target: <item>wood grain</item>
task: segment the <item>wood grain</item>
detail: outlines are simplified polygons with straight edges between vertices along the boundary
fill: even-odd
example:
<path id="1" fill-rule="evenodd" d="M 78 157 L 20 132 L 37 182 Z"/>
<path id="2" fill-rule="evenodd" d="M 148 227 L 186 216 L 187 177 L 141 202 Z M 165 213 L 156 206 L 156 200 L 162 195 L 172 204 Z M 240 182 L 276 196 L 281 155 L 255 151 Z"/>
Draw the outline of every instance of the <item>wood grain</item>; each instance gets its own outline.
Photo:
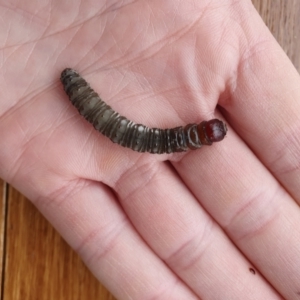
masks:
<path id="1" fill-rule="evenodd" d="M 5 183 L 0 180 L 0 192 L 1 202 L 0 211 L 2 218 L 0 225 L 0 248 L 1 254 L 0 259 L 1 271 L 1 300 L 58 300 L 95 299 L 110 300 L 115 299 L 93 276 L 82 263 L 80 259 L 29 201 L 10 186 L 7 193 Z M 300 0 L 252 0 L 255 6 L 275 37 L 291 59 L 298 70 L 300 70 L 300 60 L 298 34 L 300 30 Z"/>
<path id="2" fill-rule="evenodd" d="M 262 18 L 278 42 L 285 51 L 299 72 L 300 68 L 300 56 L 299 52 L 300 48 L 299 34 L 300 26 L 300 0 L 253 0 L 252 2 L 260 14 Z"/>
<path id="3" fill-rule="evenodd" d="M 46 300 L 55 299 L 59 300 L 66 299 L 74 300 L 85 299 L 101 299 L 110 300 L 114 299 L 104 287 L 99 283 L 85 266 L 77 255 L 66 243 L 46 220 L 26 198 L 10 186 L 8 193 L 8 216 L 7 220 L 6 261 L 4 287 L 4 299 L 19 300 Z"/>

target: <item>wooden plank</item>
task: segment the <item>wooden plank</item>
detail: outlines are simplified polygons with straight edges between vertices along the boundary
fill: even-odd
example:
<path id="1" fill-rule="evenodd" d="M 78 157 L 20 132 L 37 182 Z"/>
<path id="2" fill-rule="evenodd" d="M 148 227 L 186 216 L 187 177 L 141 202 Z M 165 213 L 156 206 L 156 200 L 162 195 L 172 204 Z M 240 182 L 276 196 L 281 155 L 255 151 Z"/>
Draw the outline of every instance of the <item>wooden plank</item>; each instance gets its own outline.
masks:
<path id="1" fill-rule="evenodd" d="M 300 57 L 299 53 L 300 45 L 300 0 L 252 0 L 254 5 L 260 14 L 262 18 L 278 42 L 285 51 L 297 69 L 300 72 Z"/>
<path id="2" fill-rule="evenodd" d="M 24 196 L 11 187 L 9 187 L 8 216 L 7 221 L 6 262 L 4 286 L 4 295 L 3 299 L 8 300 L 62 300 L 68 299 L 73 300 L 92 299 L 115 300 L 110 294 L 96 279 L 85 266 L 78 256 L 65 242 L 48 222 Z"/>

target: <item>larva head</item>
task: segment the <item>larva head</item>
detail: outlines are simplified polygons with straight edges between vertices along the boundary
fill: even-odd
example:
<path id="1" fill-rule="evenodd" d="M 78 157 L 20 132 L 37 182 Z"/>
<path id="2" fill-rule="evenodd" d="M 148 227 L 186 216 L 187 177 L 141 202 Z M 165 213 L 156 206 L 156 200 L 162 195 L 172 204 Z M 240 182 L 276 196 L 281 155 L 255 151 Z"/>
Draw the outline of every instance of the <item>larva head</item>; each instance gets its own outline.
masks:
<path id="1" fill-rule="evenodd" d="M 226 125 L 223 121 L 216 119 L 211 119 L 213 120 L 201 122 L 198 126 L 198 133 L 200 137 L 202 144 L 209 145 L 210 145 L 214 142 L 218 142 L 224 139 L 225 135 L 226 135 L 227 129 Z"/>
<path id="2" fill-rule="evenodd" d="M 226 124 L 222 121 L 217 119 L 212 119 L 206 123 L 205 128 L 206 134 L 210 141 L 213 142 L 219 142 L 219 141 L 223 140 L 226 134 L 227 130 Z"/>

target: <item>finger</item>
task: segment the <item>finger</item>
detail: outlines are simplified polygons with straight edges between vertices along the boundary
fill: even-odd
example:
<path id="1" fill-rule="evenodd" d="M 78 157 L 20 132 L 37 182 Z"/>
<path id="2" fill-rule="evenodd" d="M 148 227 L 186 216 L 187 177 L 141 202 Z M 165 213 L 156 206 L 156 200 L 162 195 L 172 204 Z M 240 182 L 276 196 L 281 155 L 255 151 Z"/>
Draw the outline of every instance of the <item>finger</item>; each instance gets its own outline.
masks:
<path id="1" fill-rule="evenodd" d="M 300 243 L 300 233 L 295 229 L 300 227 L 300 219 L 298 207 L 290 196 L 257 159 L 253 154 L 239 139 L 230 127 L 230 133 L 225 141 L 209 149 L 202 149 L 201 154 L 191 153 L 185 156 L 180 163 L 175 163 L 174 165 L 188 186 L 204 207 L 223 228 L 237 246 L 268 280 L 277 289 L 288 299 L 294 299 L 300 279 Z"/>
<path id="2" fill-rule="evenodd" d="M 300 77 L 283 51 L 278 45 L 258 16 L 254 19 L 250 19 L 245 28 L 250 28 L 248 38 L 244 43 L 242 57 L 238 67 L 237 77 L 230 89 L 230 97 L 221 101 L 221 105 L 225 108 L 227 117 L 233 127 L 252 149 L 268 168 L 295 199 L 300 203 L 300 121 L 299 117 L 300 109 Z"/>
<path id="3" fill-rule="evenodd" d="M 204 299 L 210 298 L 215 299 L 280 299 L 278 295 L 260 275 L 254 276 L 249 270 L 251 263 L 244 258 L 218 226 L 199 205 L 194 197 L 168 165 L 151 161 L 136 164 L 136 165 L 121 176 L 115 186 L 120 198 L 121 203 L 132 222 L 146 241 L 177 275 L 189 285 L 198 296 Z M 194 177 L 194 173 L 189 173 L 189 177 Z M 204 184 L 202 188 L 207 188 Z"/>
<path id="4" fill-rule="evenodd" d="M 103 184 L 84 180 L 75 180 L 48 194 L 38 197 L 34 202 L 40 210 L 56 228 L 73 248 L 79 253 L 87 265 L 97 278 L 119 299 L 154 299 L 158 298 L 165 299 L 198 299 L 183 282 L 178 279 L 152 251 L 138 235 L 116 202 L 116 198 Z"/>
<path id="5" fill-rule="evenodd" d="M 250 46 L 245 41 L 243 45 L 244 60 L 237 67 L 238 72 L 237 81 L 228 80 L 231 84 L 230 89 L 230 97 L 221 98 L 221 105 L 225 108 L 225 112 L 234 128 L 252 148 L 267 167 L 265 168 L 247 147 L 234 134 L 233 129 L 229 129 L 227 138 L 222 143 L 201 151 L 201 158 L 194 153 L 189 154 L 178 164 L 174 165 L 191 190 L 220 225 L 225 228 L 230 237 L 271 283 L 287 298 L 292 299 L 296 297 L 300 280 L 299 242 L 300 236 L 296 228 L 299 228 L 299 209 L 290 196 L 266 169 L 270 169 L 292 195 L 299 199 L 299 183 L 298 170 L 295 164 L 299 159 L 299 146 L 297 138 L 293 139 L 288 133 L 292 132 L 294 137 L 298 122 L 295 116 L 299 110 L 297 99 L 298 95 L 298 76 L 264 27 L 259 18 L 254 16 L 248 21 L 245 17 L 244 24 Z M 278 164 L 274 162 L 278 155 L 281 159 L 280 165 L 288 167 L 278 172 Z M 283 75 L 278 75 L 278 68 L 283 71 Z M 257 39 L 257 32 L 263 32 Z M 288 94 L 287 101 L 282 100 Z M 280 116 L 278 124 L 276 116 Z M 211 155 L 205 155 L 209 150 Z M 259 100 L 263 97 L 266 102 Z M 215 149 L 222 149 L 218 153 Z"/>

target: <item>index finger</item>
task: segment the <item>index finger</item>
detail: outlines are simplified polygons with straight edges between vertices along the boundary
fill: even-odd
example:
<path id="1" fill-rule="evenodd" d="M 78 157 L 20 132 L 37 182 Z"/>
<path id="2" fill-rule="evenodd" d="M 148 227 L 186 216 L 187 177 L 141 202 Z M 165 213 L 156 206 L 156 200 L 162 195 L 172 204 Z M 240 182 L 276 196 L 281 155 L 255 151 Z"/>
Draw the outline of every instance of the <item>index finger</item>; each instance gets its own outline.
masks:
<path id="1" fill-rule="evenodd" d="M 235 84 L 230 87 L 230 97 L 221 100 L 221 104 L 225 109 L 227 118 L 236 131 L 256 154 L 263 163 L 299 204 L 300 200 L 300 120 L 300 76 L 282 49 L 278 45 L 265 26 L 260 26 L 260 35 L 250 33 L 248 37 L 252 46 L 243 49 L 242 57 L 239 64 Z"/>
<path id="2" fill-rule="evenodd" d="M 243 30 L 239 44 L 241 57 L 236 66 L 236 74 L 227 80 L 227 95 L 220 98 L 220 104 L 227 119 L 231 126 L 227 141 L 215 147 L 213 151 L 217 151 L 218 146 L 223 149 L 219 156 L 203 158 L 205 154 L 203 149 L 201 160 L 193 152 L 175 166 L 190 188 L 207 210 L 223 227 L 231 238 L 242 251 L 256 266 L 281 294 L 290 299 L 297 297 L 300 276 L 299 271 L 299 237 L 298 229 L 300 225 L 299 210 L 293 199 L 299 200 L 299 139 L 297 135 L 299 131 L 299 121 L 296 115 L 300 112 L 299 99 L 299 75 L 260 19 L 252 15 L 251 20 L 245 17 L 241 26 Z M 204 163 L 206 172 L 201 172 Z M 237 132 L 240 138 L 235 135 L 233 131 Z M 202 190 L 200 184 L 206 188 Z M 194 174 L 193 178 L 188 174 Z"/>

